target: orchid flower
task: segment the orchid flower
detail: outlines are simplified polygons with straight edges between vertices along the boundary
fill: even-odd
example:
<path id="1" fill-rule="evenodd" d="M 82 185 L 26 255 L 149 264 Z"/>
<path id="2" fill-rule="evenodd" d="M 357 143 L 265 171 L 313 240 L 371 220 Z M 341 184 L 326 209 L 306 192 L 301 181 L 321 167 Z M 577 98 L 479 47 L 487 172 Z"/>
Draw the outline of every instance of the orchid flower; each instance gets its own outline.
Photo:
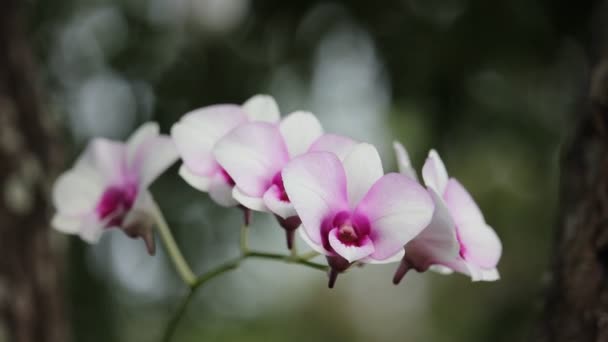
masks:
<path id="1" fill-rule="evenodd" d="M 191 186 L 203 192 L 208 192 L 211 198 L 220 205 L 227 207 L 238 205 L 237 201 L 232 197 L 233 180 L 228 174 L 218 163 L 212 152 L 213 148 L 218 141 L 234 128 L 248 122 L 254 121 L 275 123 L 279 121 L 279 112 L 277 104 L 271 96 L 265 95 L 256 95 L 245 102 L 242 106 L 230 104 L 214 105 L 194 110 L 185 114 L 180 121 L 174 124 L 171 130 L 171 135 L 174 140 L 179 153 L 183 161 L 179 171 L 180 176 Z"/>
<path id="2" fill-rule="evenodd" d="M 291 250 L 293 239 L 293 232 L 301 224 L 298 216 L 285 191 L 281 171 L 291 158 L 306 152 L 310 148 L 311 144 L 321 136 L 322 130 L 320 123 L 312 113 L 306 112 L 294 112 L 283 119 L 278 125 L 266 122 L 253 122 L 244 124 L 236 128 L 218 141 L 213 150 L 213 154 L 220 166 L 233 180 L 235 184 L 232 194 L 235 200 L 245 207 L 255 211 L 270 212 L 276 216 L 282 227 L 286 229 L 288 246 Z"/>
<path id="3" fill-rule="evenodd" d="M 91 141 L 84 152 L 78 159 L 73 167 L 60 176 L 54 186 L 53 193 L 53 201 L 57 211 L 52 220 L 52 226 L 59 231 L 70 234 L 77 234 L 84 240 L 90 243 L 96 243 L 104 232 L 112 228 L 119 228 L 132 238 L 141 237 L 145 242 L 149 253 L 153 254 L 155 249 L 153 235 L 151 230 L 156 208 L 154 201 L 148 189 L 149 185 L 177 160 L 177 153 L 173 143 L 168 136 L 160 135 L 157 123 L 147 123 L 142 126 L 124 143 L 103 138 L 97 138 Z"/>
<path id="4" fill-rule="evenodd" d="M 413 268 L 421 272 L 430 269 L 446 274 L 456 271 L 470 276 L 473 281 L 494 281 L 500 278 L 496 266 L 501 256 L 502 246 L 500 240 L 493 229 L 487 225 L 479 208 L 466 190 L 456 179 L 448 177 L 445 166 L 436 151 L 431 150 L 422 170 L 422 174 L 424 182 L 435 203 L 435 210 L 431 223 L 414 239 L 405 246 L 405 254 L 400 266 L 395 275 L 394 282 L 398 283 L 409 269 Z M 401 173 L 415 177 L 415 172 L 411 166 L 405 148 L 399 143 L 394 144 Z"/>
<path id="5" fill-rule="evenodd" d="M 372 145 L 361 143 L 352 148 L 342 163 L 336 154 L 329 152 L 310 152 L 294 159 L 283 169 L 283 180 L 286 192 L 302 222 L 303 228 L 300 232 L 303 239 L 315 250 L 326 255 L 331 268 L 329 286 L 333 287 L 338 273 L 343 272 L 354 262 L 359 261 L 369 263 L 385 263 L 398 261 L 403 255 L 403 246 L 417 235 L 427 226 L 431 219 L 434 207 L 432 199 L 422 186 L 403 175 L 396 173 L 384 175 L 380 158 L 377 151 Z"/>

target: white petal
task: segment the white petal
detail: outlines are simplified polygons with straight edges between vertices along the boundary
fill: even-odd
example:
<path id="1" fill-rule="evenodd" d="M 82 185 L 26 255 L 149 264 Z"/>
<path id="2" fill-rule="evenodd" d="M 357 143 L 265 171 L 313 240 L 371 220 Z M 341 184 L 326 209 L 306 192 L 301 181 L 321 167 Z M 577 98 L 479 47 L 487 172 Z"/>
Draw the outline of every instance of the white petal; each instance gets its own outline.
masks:
<path id="1" fill-rule="evenodd" d="M 92 176 L 96 173 L 95 180 L 105 184 L 114 184 L 124 182 L 124 172 L 127 166 L 127 149 L 125 144 L 107 139 L 103 138 L 94 138 L 87 146 L 85 150 L 77 160 L 73 169 L 86 172 Z"/>
<path id="2" fill-rule="evenodd" d="M 315 151 L 324 151 L 334 153 L 339 159 L 343 161 L 346 157 L 358 143 L 358 142 L 348 137 L 332 134 L 324 134 L 313 143 L 309 150 L 310 152 Z"/>
<path id="3" fill-rule="evenodd" d="M 341 163 L 334 154 L 327 152 L 311 152 L 294 159 L 286 166 L 282 172 L 284 186 L 288 196 L 302 222 L 305 231 L 312 242 L 322 246 L 322 231 L 325 220 L 333 217 L 338 213 L 348 209 L 346 194 L 345 174 Z"/>
<path id="4" fill-rule="evenodd" d="M 479 208 L 466 190 L 459 182 L 454 179 L 450 179 L 446 188 L 444 198 L 456 225 L 461 242 L 464 247 L 463 251 L 464 257 L 467 261 L 479 266 L 487 269 L 494 268 L 497 264 L 500 258 L 502 251 L 502 245 L 500 239 L 492 228 L 487 225 Z"/>
<path id="5" fill-rule="evenodd" d="M 273 178 L 280 172 L 289 159 L 285 143 L 276 125 L 259 122 L 254 122 L 241 125 L 233 130 L 219 141 L 214 148 L 214 154 L 218 162 L 232 178 L 241 191 L 248 196 L 261 198 L 272 183 Z"/>
<path id="6" fill-rule="evenodd" d="M 272 187 L 267 190 L 263 197 L 263 200 L 266 207 L 273 213 L 284 219 L 286 219 L 290 217 L 297 216 L 297 214 L 293 205 L 293 204 L 288 201 L 284 201 L 280 199 L 280 191 L 277 185 L 273 185 Z"/>
<path id="7" fill-rule="evenodd" d="M 396 141 L 392 143 L 396 154 L 398 167 L 399 172 L 413 179 L 414 180 L 419 181 L 415 170 L 412 166 L 410 158 L 408 153 L 404 146 Z"/>
<path id="8" fill-rule="evenodd" d="M 380 261 L 395 255 L 407 243 L 420 233 L 430 223 L 434 209 L 433 202 L 427 191 L 419 184 L 404 175 L 393 173 L 389 173 L 377 181 L 361 201 L 355 210 L 354 217 L 360 216 L 368 219 L 370 226 L 370 235 L 375 247 L 375 252 L 370 257 Z"/>
<path id="9" fill-rule="evenodd" d="M 54 184 L 53 193 L 53 201 L 54 205 L 61 214 L 72 216 L 84 215 L 93 212 L 104 190 L 98 174 L 89 169 L 83 168 L 70 170 L 62 174 Z"/>
<path id="10" fill-rule="evenodd" d="M 329 243 L 336 253 L 351 263 L 358 260 L 365 258 L 374 252 L 374 245 L 369 237 L 365 237 L 360 246 L 352 245 L 346 245 L 341 242 L 338 238 L 338 228 L 333 228 L 329 233 Z"/>
<path id="11" fill-rule="evenodd" d="M 430 265 L 450 262 L 459 258 L 460 245 L 456 233 L 456 226 L 452 219 L 449 211 L 444 202 L 433 189 L 429 189 L 429 193 L 433 199 L 435 204 L 435 208 L 431 222 L 423 231 L 407 244 L 405 249 L 409 260 L 413 267 L 420 270 L 426 270 Z"/>
<path id="12" fill-rule="evenodd" d="M 352 148 L 352 150 L 346 157 L 343 163 L 346 174 L 348 199 L 350 207 L 353 208 L 359 203 L 375 182 L 383 176 L 383 171 L 381 159 L 375 147 L 366 143 L 361 143 Z"/>
<path id="13" fill-rule="evenodd" d="M 139 184 L 142 188 L 146 188 L 151 184 L 164 172 L 173 164 L 178 160 L 178 153 L 172 140 L 167 136 L 159 136 L 146 140 L 143 144 L 139 146 L 136 156 L 133 160 L 132 170 L 139 172 Z"/>
<path id="14" fill-rule="evenodd" d="M 130 165 L 132 160 L 136 157 L 137 151 L 142 144 L 149 139 L 152 139 L 159 136 L 160 132 L 159 125 L 155 122 L 147 122 L 140 126 L 130 137 L 127 141 L 126 145 L 127 151 L 127 159 Z"/>
<path id="15" fill-rule="evenodd" d="M 242 107 L 247 116 L 249 120 L 254 121 L 260 121 L 272 123 L 277 123 L 280 119 L 280 114 L 278 106 L 275 100 L 272 96 L 268 95 L 259 94 L 252 97 L 245 102 Z"/>
<path id="16" fill-rule="evenodd" d="M 270 211 L 265 205 L 262 197 L 252 197 L 247 195 L 241 191 L 238 187 L 234 187 L 232 195 L 235 200 L 242 205 L 247 208 L 255 211 L 266 212 Z"/>
<path id="17" fill-rule="evenodd" d="M 63 233 L 70 234 L 74 234 L 78 233 L 81 223 L 82 219 L 78 217 L 68 216 L 57 213 L 53 217 L 51 222 L 51 226 L 55 229 Z"/>
<path id="18" fill-rule="evenodd" d="M 315 251 L 321 254 L 326 255 L 331 255 L 334 254 L 326 250 L 325 249 L 322 245 L 311 240 L 311 239 L 307 234 L 305 229 L 298 229 L 300 237 L 301 237 L 303 241 Z"/>
<path id="19" fill-rule="evenodd" d="M 225 207 L 231 207 L 237 205 L 238 203 L 234 198 L 232 194 L 233 192 L 233 185 L 229 184 L 225 176 L 218 172 L 212 179 L 209 188 L 209 194 L 212 200 L 218 204 Z"/>
<path id="20" fill-rule="evenodd" d="M 104 223 L 98 220 L 95 215 L 88 215 L 83 221 L 81 226 L 79 230 L 79 236 L 85 241 L 93 244 L 97 243 L 102 235 L 106 229 Z"/>
<path id="21" fill-rule="evenodd" d="M 216 142 L 237 126 L 246 122 L 247 118 L 241 107 L 236 105 L 214 105 L 195 110 L 185 114 L 179 122 L 173 125 L 171 131 L 171 135 L 174 140 L 179 153 L 184 162 L 194 174 L 201 176 L 210 176 L 217 170 L 218 166 L 212 153 L 212 150 Z"/>
<path id="22" fill-rule="evenodd" d="M 443 196 L 448 180 L 448 176 L 446 168 L 441 159 L 435 150 L 431 150 L 423 167 L 422 172 L 423 179 L 426 186 L 431 188 L 436 191 L 439 195 Z"/>
<path id="23" fill-rule="evenodd" d="M 205 192 L 209 191 L 211 179 L 208 177 L 203 176 L 199 176 L 190 171 L 188 167 L 184 164 L 182 164 L 179 170 L 179 175 L 191 186 L 198 190 Z"/>
<path id="24" fill-rule="evenodd" d="M 448 267 L 441 265 L 431 265 L 429 268 L 429 270 L 439 274 L 446 275 L 450 275 L 454 273 L 454 271 Z"/>
<path id="25" fill-rule="evenodd" d="M 384 264 L 400 262 L 403 258 L 405 251 L 404 249 L 400 249 L 397 253 L 392 256 L 382 260 L 376 260 L 372 258 L 368 257 L 363 260 L 362 261 L 362 262 L 372 264 Z"/>
<path id="26" fill-rule="evenodd" d="M 297 111 L 290 114 L 281 121 L 280 126 L 280 130 L 285 140 L 290 156 L 295 157 L 308 151 L 312 144 L 322 135 L 323 131 L 320 123 L 316 117 L 310 112 Z"/>

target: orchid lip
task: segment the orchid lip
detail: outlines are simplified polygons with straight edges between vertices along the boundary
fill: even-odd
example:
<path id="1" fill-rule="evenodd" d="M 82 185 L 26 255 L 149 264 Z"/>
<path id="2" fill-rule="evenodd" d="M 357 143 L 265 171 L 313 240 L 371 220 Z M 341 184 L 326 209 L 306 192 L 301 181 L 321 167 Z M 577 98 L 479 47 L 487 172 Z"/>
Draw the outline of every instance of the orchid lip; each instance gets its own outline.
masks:
<path id="1" fill-rule="evenodd" d="M 124 219 L 127 213 L 133 206 L 138 193 L 137 185 L 133 183 L 128 183 L 125 185 L 108 187 L 102 195 L 96 208 L 96 212 L 100 220 L 107 221 L 106 228 L 122 225 Z"/>

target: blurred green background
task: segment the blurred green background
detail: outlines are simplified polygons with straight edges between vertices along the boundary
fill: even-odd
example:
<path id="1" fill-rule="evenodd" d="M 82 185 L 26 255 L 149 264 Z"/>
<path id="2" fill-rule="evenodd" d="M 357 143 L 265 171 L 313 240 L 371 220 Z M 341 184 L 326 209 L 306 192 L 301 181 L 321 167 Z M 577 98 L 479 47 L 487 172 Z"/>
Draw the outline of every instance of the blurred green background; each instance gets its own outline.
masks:
<path id="1" fill-rule="evenodd" d="M 400 139 L 408 148 L 418 169 L 430 148 L 439 150 L 451 174 L 469 188 L 505 245 L 499 269 L 503 279 L 495 283 L 473 283 L 462 275 L 408 274 L 401 286 L 393 286 L 390 279 L 396 265 L 369 266 L 341 276 L 335 289 L 328 291 L 324 274 L 306 268 L 258 260 L 247 261 L 239 270 L 216 279 L 199 293 L 178 330 L 175 341 L 413 341 L 452 342 L 519 341 L 527 338 L 541 304 L 555 216 L 559 142 L 568 124 L 566 117 L 583 85 L 586 67 L 585 56 L 577 37 L 585 30 L 585 6 L 583 2 L 515 0 L 509 1 L 463 0 L 305 1 L 204 0 L 33 1 L 28 8 L 30 28 L 50 109 L 62 128 L 69 157 L 75 158 L 92 135 L 123 139 L 142 122 L 156 119 L 165 131 L 187 111 L 217 102 L 241 103 L 257 92 L 275 95 L 283 114 L 300 108 L 316 112 L 326 129 L 378 145 L 387 170 L 396 169 L 390 143 Z M 162 251 L 149 258 L 141 241 L 127 239 L 120 231 L 106 234 L 98 245 L 86 245 L 77 238 L 55 237 L 65 245 L 67 296 L 75 341 L 158 341 L 167 319 L 185 290 Z M 176 166 L 160 178 L 152 189 L 188 258 L 199 273 L 237 254 L 241 212 L 221 208 L 180 180 Z M 283 233 L 269 216 L 256 214 L 251 232 L 252 246 L 284 253 Z"/>

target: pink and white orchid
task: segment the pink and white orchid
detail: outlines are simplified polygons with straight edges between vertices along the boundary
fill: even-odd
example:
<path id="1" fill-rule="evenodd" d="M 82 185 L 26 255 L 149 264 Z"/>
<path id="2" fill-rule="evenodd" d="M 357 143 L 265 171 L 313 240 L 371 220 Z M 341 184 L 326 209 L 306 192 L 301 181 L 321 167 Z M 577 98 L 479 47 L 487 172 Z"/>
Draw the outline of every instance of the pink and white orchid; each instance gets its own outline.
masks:
<path id="1" fill-rule="evenodd" d="M 469 275 L 473 281 L 494 281 L 500 278 L 496 266 L 501 256 L 502 248 L 500 240 L 493 229 L 487 225 L 479 208 L 464 187 L 455 178 L 449 178 L 445 166 L 436 151 L 431 150 L 422 170 L 423 179 L 435 203 L 435 211 L 431 223 L 414 239 L 405 246 L 405 255 L 395 275 L 394 282 L 398 283 L 409 269 L 413 268 L 421 272 L 430 269 L 446 274 L 454 271 Z M 394 143 L 401 174 L 415 175 L 405 149 L 402 145 Z"/>
<path id="2" fill-rule="evenodd" d="M 234 181 L 235 185 L 232 194 L 235 200 L 245 207 L 256 211 L 269 212 L 275 214 L 281 226 L 287 230 L 287 241 L 290 248 L 293 240 L 293 231 L 300 225 L 300 221 L 294 208 L 285 191 L 281 172 L 290 159 L 307 151 L 313 142 L 321 136 L 322 130 L 320 123 L 312 113 L 306 112 L 294 112 L 283 119 L 278 125 L 266 122 L 253 122 L 241 125 L 230 132 L 217 143 L 213 151 L 213 155 L 220 165 Z"/>
<path id="3" fill-rule="evenodd" d="M 151 228 L 156 206 L 147 187 L 161 174 L 177 160 L 177 152 L 169 136 L 159 135 L 159 126 L 155 123 L 147 123 L 142 126 L 124 143 L 103 138 L 97 138 L 91 141 L 72 169 L 68 170 L 58 178 L 53 190 L 53 201 L 57 211 L 52 220 L 52 226 L 59 231 L 70 234 L 77 234 L 84 240 L 91 243 L 97 242 L 102 234 L 110 228 L 119 228 L 132 237 L 141 237 L 145 242 L 150 254 L 154 253 L 154 240 Z"/>
<path id="4" fill-rule="evenodd" d="M 403 246 L 417 235 L 430 222 L 433 211 L 433 202 L 425 189 L 416 182 L 403 175 L 395 173 L 384 175 L 380 158 L 377 151 L 372 145 L 361 143 L 352 148 L 342 163 L 336 154 L 329 152 L 310 152 L 291 161 L 283 171 L 283 180 L 286 192 L 302 222 L 301 236 L 313 249 L 326 255 L 331 268 L 329 286 L 333 287 L 338 273 L 345 271 L 355 260 L 370 263 L 384 263 L 398 261 L 403 255 Z"/>
<path id="5" fill-rule="evenodd" d="M 245 123 L 254 121 L 261 122 L 277 123 L 280 118 L 279 109 L 274 99 L 267 95 L 255 95 L 242 105 L 224 104 L 205 107 L 186 113 L 181 120 L 173 125 L 171 133 L 183 162 L 179 172 L 180 176 L 191 186 L 201 191 L 208 192 L 211 198 L 220 205 L 227 207 L 238 205 L 237 201 L 233 198 L 232 193 L 234 182 L 228 174 L 218 163 L 212 152 L 213 148 L 218 141 L 233 129 Z"/>

